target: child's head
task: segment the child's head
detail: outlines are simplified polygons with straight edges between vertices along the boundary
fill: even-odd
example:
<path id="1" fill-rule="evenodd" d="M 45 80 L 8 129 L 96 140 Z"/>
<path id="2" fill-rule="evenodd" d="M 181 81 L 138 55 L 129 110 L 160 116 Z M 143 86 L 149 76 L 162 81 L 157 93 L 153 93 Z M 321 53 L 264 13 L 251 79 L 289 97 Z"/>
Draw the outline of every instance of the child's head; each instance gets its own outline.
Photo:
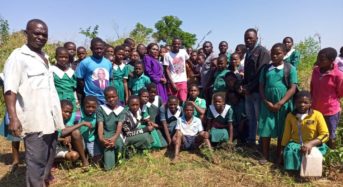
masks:
<path id="1" fill-rule="evenodd" d="M 149 93 L 149 101 L 152 102 L 154 101 L 155 97 L 157 94 L 157 85 L 154 83 L 150 83 L 147 87 L 147 89 Z"/>
<path id="2" fill-rule="evenodd" d="M 317 60 L 317 64 L 319 68 L 323 71 L 326 71 L 332 69 L 333 65 L 334 62 L 337 56 L 337 52 L 334 48 L 330 47 L 322 49 L 318 52 Z"/>
<path id="3" fill-rule="evenodd" d="M 206 55 L 203 48 L 201 48 L 197 50 L 198 55 L 201 55 L 206 56 Z"/>
<path id="4" fill-rule="evenodd" d="M 130 51 L 133 51 L 135 48 L 135 41 L 131 38 L 127 38 L 124 40 L 124 44 L 130 47 Z"/>
<path id="5" fill-rule="evenodd" d="M 86 96 L 83 101 L 83 111 L 86 115 L 90 116 L 94 114 L 97 108 L 97 98 L 94 96 Z"/>
<path id="6" fill-rule="evenodd" d="M 73 110 L 73 103 L 72 105 L 71 101 L 67 100 L 61 100 L 60 104 L 61 103 L 62 116 L 64 121 L 68 121 L 70 118 L 72 114 Z"/>
<path id="7" fill-rule="evenodd" d="M 194 107 L 192 103 L 186 101 L 183 109 L 184 110 L 184 114 L 187 119 L 189 119 L 193 117 L 194 109 Z"/>
<path id="8" fill-rule="evenodd" d="M 62 47 L 57 47 L 56 50 L 55 54 L 56 62 L 57 60 L 56 66 L 62 70 L 66 70 L 69 66 L 69 54 L 66 48 Z"/>
<path id="9" fill-rule="evenodd" d="M 239 54 L 235 52 L 231 54 L 230 61 L 230 66 L 235 67 L 233 68 L 237 68 L 240 64 L 241 59 Z"/>
<path id="10" fill-rule="evenodd" d="M 197 59 L 197 55 L 198 56 L 196 51 L 192 51 L 190 54 L 190 59 L 192 62 L 196 62 Z"/>
<path id="11" fill-rule="evenodd" d="M 74 42 L 68 42 L 64 43 L 64 49 L 65 47 L 68 51 L 69 57 L 71 60 L 74 60 L 74 58 L 76 54 L 76 46 Z"/>
<path id="12" fill-rule="evenodd" d="M 82 46 L 81 46 L 77 48 L 77 56 L 80 61 L 86 58 L 87 54 L 87 50 Z"/>
<path id="13" fill-rule="evenodd" d="M 213 95 L 213 104 L 217 112 L 222 112 L 224 110 L 225 104 L 225 99 L 223 95 L 221 94 L 217 94 L 219 93 Z"/>
<path id="14" fill-rule="evenodd" d="M 134 114 L 138 113 L 137 112 L 140 108 L 140 98 L 138 96 L 134 95 L 132 95 L 131 97 L 130 95 L 128 102 L 129 110 Z"/>
<path id="15" fill-rule="evenodd" d="M 113 86 L 109 86 L 105 88 L 104 93 L 105 98 L 107 105 L 113 108 L 115 108 L 116 107 L 118 103 L 118 98 L 117 91 Z"/>
<path id="16" fill-rule="evenodd" d="M 172 95 L 173 96 L 169 96 L 168 99 L 167 104 L 168 108 L 172 114 L 175 114 L 177 112 L 177 108 L 179 105 L 179 101 L 177 97 Z"/>
<path id="17" fill-rule="evenodd" d="M 158 59 L 159 55 L 159 46 L 155 43 L 150 43 L 147 47 L 147 51 L 149 55 L 156 59 Z"/>
<path id="18" fill-rule="evenodd" d="M 124 52 L 124 59 L 129 59 L 131 51 L 131 49 L 129 45 L 125 44 L 121 45 L 123 46 Z"/>
<path id="19" fill-rule="evenodd" d="M 105 56 L 107 57 L 112 55 L 113 57 L 114 53 L 114 47 L 110 45 L 106 45 L 105 52 Z"/>
<path id="20" fill-rule="evenodd" d="M 205 55 L 203 54 L 197 54 L 197 61 L 196 59 L 197 64 L 202 65 L 204 64 L 205 60 Z"/>
<path id="21" fill-rule="evenodd" d="M 271 49 L 271 59 L 273 63 L 280 64 L 283 62 L 283 59 L 286 54 L 286 46 L 284 44 L 280 43 L 276 43 L 276 45 L 275 43 Z"/>
<path id="22" fill-rule="evenodd" d="M 188 91 L 189 95 L 189 99 L 193 100 L 197 98 L 199 95 L 199 89 L 197 85 L 196 84 L 192 84 L 191 86 L 190 84 Z"/>
<path id="23" fill-rule="evenodd" d="M 132 63 L 140 62 L 141 60 L 138 52 L 136 51 L 132 51 L 130 57 Z"/>
<path id="24" fill-rule="evenodd" d="M 220 55 L 217 60 L 217 69 L 220 71 L 225 70 L 227 67 L 227 56 L 225 55 Z"/>
<path id="25" fill-rule="evenodd" d="M 210 69 L 216 69 L 217 67 L 217 62 L 218 58 L 213 58 L 211 61 L 210 67 L 212 68 Z"/>
<path id="26" fill-rule="evenodd" d="M 174 38 L 172 41 L 172 52 L 174 53 L 178 53 L 180 48 L 181 48 L 182 42 L 180 38 Z"/>
<path id="27" fill-rule="evenodd" d="M 285 46 L 287 51 L 290 51 L 294 43 L 293 42 L 293 38 L 291 37 L 286 37 L 283 39 L 283 43 Z"/>
<path id="28" fill-rule="evenodd" d="M 312 101 L 310 92 L 305 90 L 302 90 L 295 94 L 294 98 L 295 102 L 295 108 L 297 112 L 303 114 L 307 112 L 311 107 Z"/>
<path id="29" fill-rule="evenodd" d="M 104 41 L 100 38 L 96 37 L 91 40 L 91 44 L 90 48 L 93 54 L 93 57 L 98 58 L 102 58 L 104 54 L 105 45 Z"/>
<path id="30" fill-rule="evenodd" d="M 149 93 L 147 89 L 144 88 L 140 90 L 139 93 L 140 100 L 142 105 L 146 104 L 149 100 Z"/>
<path id="31" fill-rule="evenodd" d="M 247 49 L 246 50 L 246 46 L 243 44 L 238 44 L 236 47 L 235 52 L 239 54 L 241 59 L 243 59 Z"/>
<path id="32" fill-rule="evenodd" d="M 144 67 L 142 62 L 136 62 L 134 66 L 134 74 L 137 76 L 141 76 L 142 75 L 144 71 Z"/>
<path id="33" fill-rule="evenodd" d="M 253 28 L 250 28 L 246 30 L 244 36 L 245 44 L 248 49 L 250 49 L 250 50 L 254 48 L 258 40 L 257 31 L 257 30 Z"/>
<path id="34" fill-rule="evenodd" d="M 189 55 L 193 52 L 193 48 L 192 47 L 188 47 L 186 50 L 188 55 Z"/>
<path id="35" fill-rule="evenodd" d="M 116 64 L 121 64 L 123 61 L 125 57 L 125 51 L 123 47 L 121 46 L 116 46 L 114 51 L 115 55 L 115 60 Z"/>
<path id="36" fill-rule="evenodd" d="M 221 54 L 226 54 L 228 49 L 228 43 L 225 41 L 221 41 L 219 44 L 219 50 Z"/>
<path id="37" fill-rule="evenodd" d="M 161 46 L 160 49 L 160 56 L 163 57 L 164 57 L 164 56 L 168 51 L 166 47 L 165 46 Z"/>
<path id="38" fill-rule="evenodd" d="M 140 56 L 143 57 L 147 52 L 147 50 L 144 44 L 138 44 L 137 47 L 137 49 L 136 49 Z"/>

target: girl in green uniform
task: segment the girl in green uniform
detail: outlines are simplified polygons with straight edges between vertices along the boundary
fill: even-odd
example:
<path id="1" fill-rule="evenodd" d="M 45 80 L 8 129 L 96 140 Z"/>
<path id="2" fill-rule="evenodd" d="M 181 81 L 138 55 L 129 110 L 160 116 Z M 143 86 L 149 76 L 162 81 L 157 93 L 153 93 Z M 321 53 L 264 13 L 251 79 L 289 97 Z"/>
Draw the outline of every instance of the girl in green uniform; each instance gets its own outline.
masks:
<path id="1" fill-rule="evenodd" d="M 112 78 L 110 85 L 116 88 L 118 94 L 119 100 L 122 103 L 120 104 L 124 104 L 127 102 L 128 98 L 128 86 L 127 82 L 128 78 L 128 73 L 129 73 L 127 65 L 125 65 L 124 60 L 124 49 L 122 46 L 119 46 L 115 47 L 115 61 L 113 65 Z"/>
<path id="2" fill-rule="evenodd" d="M 284 63 L 283 59 L 286 53 L 286 48 L 284 44 L 278 43 L 272 47 L 271 52 L 271 57 L 272 63 L 265 66 L 262 70 L 260 74 L 259 81 L 259 90 L 261 98 L 263 102 L 260 107 L 258 132 L 260 137 L 262 141 L 262 146 L 263 158 L 259 162 L 261 164 L 265 164 L 269 156 L 269 150 L 271 137 L 274 138 L 278 138 L 277 149 L 277 158 L 280 158 L 281 154 L 281 140 L 285 122 L 285 118 L 288 112 L 292 111 L 292 101 L 291 99 L 295 92 L 296 91 L 297 77 L 296 69 L 292 66 L 291 66 L 288 78 L 289 86 L 288 88 L 285 82 Z"/>
<path id="3" fill-rule="evenodd" d="M 225 80 L 225 76 L 229 71 L 227 68 L 227 59 L 226 55 L 222 55 L 218 57 L 217 62 L 217 69 L 214 74 L 213 92 L 213 93 L 222 92 L 226 92 L 227 86 Z"/>
<path id="4" fill-rule="evenodd" d="M 293 38 L 291 37 L 286 37 L 283 39 L 283 43 L 286 47 L 286 53 L 284 57 L 284 61 L 285 63 L 289 63 L 291 64 L 297 69 L 300 62 L 300 53 L 299 51 L 294 49 L 293 46 Z"/>
<path id="5" fill-rule="evenodd" d="M 225 100 L 223 96 L 220 94 L 214 94 L 213 99 L 213 104 L 209 106 L 209 110 L 207 112 L 207 124 L 206 129 L 209 133 L 210 135 L 210 139 L 212 143 L 218 143 L 225 142 L 229 141 L 229 143 L 232 143 L 233 139 L 233 111 L 230 105 L 225 104 Z"/>
<path id="6" fill-rule="evenodd" d="M 104 89 L 104 93 L 106 101 L 106 104 L 100 106 L 97 110 L 96 117 L 97 121 L 99 142 L 101 143 L 104 149 L 103 153 L 104 159 L 104 170 L 110 170 L 115 166 L 116 160 L 121 152 L 123 147 L 123 140 L 121 135 L 122 129 L 122 122 L 125 116 L 124 108 L 118 104 L 118 97 L 117 92 L 115 88 L 110 86 Z"/>

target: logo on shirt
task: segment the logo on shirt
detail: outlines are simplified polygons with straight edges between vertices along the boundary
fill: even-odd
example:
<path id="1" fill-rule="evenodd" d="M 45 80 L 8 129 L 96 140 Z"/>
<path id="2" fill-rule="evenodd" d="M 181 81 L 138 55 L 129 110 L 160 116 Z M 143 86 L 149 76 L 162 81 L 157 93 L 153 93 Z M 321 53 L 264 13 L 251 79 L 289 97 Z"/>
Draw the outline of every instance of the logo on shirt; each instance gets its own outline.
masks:
<path id="1" fill-rule="evenodd" d="M 182 58 L 180 57 L 175 57 L 172 62 L 174 67 L 175 72 L 176 74 L 180 74 L 184 72 L 185 72 L 185 64 Z"/>
<path id="2" fill-rule="evenodd" d="M 96 86 L 103 90 L 109 85 L 109 75 L 108 71 L 104 68 L 96 68 L 93 72 L 92 76 L 93 82 L 95 85 Z"/>

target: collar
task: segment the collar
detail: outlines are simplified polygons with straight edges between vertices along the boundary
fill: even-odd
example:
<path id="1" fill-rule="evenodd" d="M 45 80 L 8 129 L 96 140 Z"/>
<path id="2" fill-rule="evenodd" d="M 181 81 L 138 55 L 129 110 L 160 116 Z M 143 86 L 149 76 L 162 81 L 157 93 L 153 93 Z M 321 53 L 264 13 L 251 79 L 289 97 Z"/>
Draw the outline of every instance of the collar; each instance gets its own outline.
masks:
<path id="1" fill-rule="evenodd" d="M 113 69 L 116 70 L 119 68 L 121 70 L 123 70 L 125 66 L 125 64 L 123 63 L 119 65 L 118 65 L 114 63 L 113 65 Z"/>
<path id="2" fill-rule="evenodd" d="M 37 58 L 42 63 L 46 66 L 47 66 L 43 60 L 37 53 L 33 51 L 25 44 L 20 48 L 22 54 L 29 55 L 29 56 Z M 48 67 L 50 67 L 49 57 L 43 50 L 42 52 L 44 56 L 48 61 L 49 62 L 48 65 L 49 63 Z"/>
<path id="3" fill-rule="evenodd" d="M 215 108 L 214 105 L 210 105 L 210 107 L 209 107 L 215 119 L 216 118 L 219 116 L 219 115 L 223 117 L 224 118 L 225 118 L 228 111 L 231 107 L 229 107 L 231 106 L 226 104 L 223 111 L 221 111 L 223 112 L 219 114 Z"/>
<path id="4" fill-rule="evenodd" d="M 293 47 L 284 57 L 283 59 L 286 59 L 290 57 L 295 50 Z"/>
<path id="5" fill-rule="evenodd" d="M 109 108 L 106 104 L 102 105 L 101 106 L 101 107 L 105 112 L 108 116 L 109 115 L 113 112 L 114 114 L 118 116 L 124 109 L 122 106 L 118 106 L 117 108 L 113 109 L 113 110 Z"/>
<path id="6" fill-rule="evenodd" d="M 141 110 L 140 108 L 137 112 L 137 117 L 135 117 L 133 113 L 129 110 L 128 109 L 129 116 L 130 114 L 135 124 L 137 124 L 137 122 L 140 122 L 142 118 L 141 114 Z"/>
<path id="7" fill-rule="evenodd" d="M 73 70 L 70 68 L 69 68 L 65 71 L 64 71 L 60 69 L 56 66 L 51 66 L 51 68 L 52 72 L 56 74 L 59 78 L 63 78 L 64 74 L 68 74 L 66 75 L 70 78 L 72 78 L 72 77 L 74 74 L 74 70 Z"/>
<path id="8" fill-rule="evenodd" d="M 274 69 L 276 69 L 280 70 L 284 69 L 284 63 L 280 64 L 282 65 L 274 66 L 273 67 L 272 63 L 268 69 L 268 71 L 270 71 Z"/>
<path id="9" fill-rule="evenodd" d="M 312 108 L 310 108 L 307 113 L 309 116 L 313 114 L 314 112 Z M 294 116 L 298 116 L 296 115 L 298 114 L 296 109 L 295 109 L 291 112 Z"/>
<path id="10" fill-rule="evenodd" d="M 188 124 L 186 119 L 184 115 L 181 117 L 181 121 L 185 124 Z M 192 116 L 191 121 L 190 125 L 191 124 L 194 122 L 194 116 Z"/>
<path id="11" fill-rule="evenodd" d="M 90 116 L 86 115 L 83 109 L 79 110 L 81 111 L 80 114 L 81 112 L 81 117 L 84 118 L 86 117 L 91 118 L 95 118 L 96 116 L 96 112 L 95 112 L 91 115 Z"/>
<path id="12" fill-rule="evenodd" d="M 180 105 L 179 107 L 178 105 L 176 113 L 174 114 L 171 113 L 168 107 L 167 112 L 167 118 L 169 118 L 173 116 L 177 118 L 180 117 L 181 111 Z"/>
<path id="13" fill-rule="evenodd" d="M 322 76 L 333 75 L 338 72 L 335 71 L 340 71 L 342 70 L 338 69 L 338 65 L 337 63 L 333 63 L 333 69 L 326 71 L 328 72 L 322 73 L 321 74 L 320 69 L 317 65 L 314 69 L 315 72 L 316 70 L 317 74 L 318 72 L 320 76 Z"/>

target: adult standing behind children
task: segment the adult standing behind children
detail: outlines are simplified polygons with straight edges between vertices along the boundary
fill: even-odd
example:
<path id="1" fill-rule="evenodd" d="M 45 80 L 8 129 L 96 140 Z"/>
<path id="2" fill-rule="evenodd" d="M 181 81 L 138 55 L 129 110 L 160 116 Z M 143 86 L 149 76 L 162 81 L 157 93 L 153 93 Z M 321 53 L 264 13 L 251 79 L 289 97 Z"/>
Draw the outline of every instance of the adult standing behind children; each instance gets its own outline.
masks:
<path id="1" fill-rule="evenodd" d="M 257 34 L 257 30 L 250 28 L 245 31 L 244 38 L 247 49 L 244 67 L 244 72 L 243 89 L 245 92 L 245 102 L 246 112 L 249 123 L 249 130 L 248 143 L 255 146 L 256 141 L 256 137 L 257 123 L 259 111 L 261 100 L 259 93 L 259 75 L 264 65 L 269 64 L 270 60 L 271 60 L 270 55 L 267 49 L 257 43 L 258 39 Z"/>
<path id="2" fill-rule="evenodd" d="M 166 76 L 170 85 L 168 88 L 168 94 L 176 96 L 180 99 L 179 100 L 183 102 L 186 101 L 187 97 L 187 81 L 186 66 L 186 62 L 189 58 L 189 56 L 185 49 L 180 49 L 182 45 L 182 42 L 180 38 L 174 38 L 172 42 L 172 50 L 165 54 L 163 64 L 165 67 Z"/>
<path id="3" fill-rule="evenodd" d="M 57 92 L 54 83 L 52 72 L 50 69 L 49 58 L 42 50 L 46 43 L 48 38 L 48 27 L 42 20 L 36 19 L 32 19 L 27 24 L 25 32 L 27 37 L 27 43 L 20 48 L 14 50 L 6 62 L 4 70 L 4 75 L 5 79 L 4 84 L 5 101 L 9 116 L 10 121 L 9 128 L 13 135 L 24 137 L 24 141 L 26 152 L 25 158 L 26 160 L 26 186 L 45 186 L 45 180 L 48 179 L 51 167 L 54 159 L 57 140 L 57 135 L 56 130 L 64 128 L 60 104 Z"/>
<path id="4" fill-rule="evenodd" d="M 210 78 L 209 76 L 210 76 L 211 63 L 213 59 L 217 57 L 214 53 L 213 50 L 213 46 L 211 42 L 209 41 L 205 41 L 202 48 L 204 52 L 206 58 L 204 64 L 202 65 L 201 72 L 201 88 L 205 88 Z"/>
<path id="5" fill-rule="evenodd" d="M 91 95 L 97 97 L 99 103 L 104 105 L 105 101 L 103 90 L 108 86 L 108 82 L 112 73 L 112 63 L 108 59 L 104 58 L 105 44 L 102 39 L 98 38 L 91 39 L 91 46 L 92 56 L 88 57 L 81 61 L 76 70 L 76 75 L 78 82 L 78 86 L 84 89 L 85 96 Z M 100 79 L 103 84 L 98 83 Z"/>

